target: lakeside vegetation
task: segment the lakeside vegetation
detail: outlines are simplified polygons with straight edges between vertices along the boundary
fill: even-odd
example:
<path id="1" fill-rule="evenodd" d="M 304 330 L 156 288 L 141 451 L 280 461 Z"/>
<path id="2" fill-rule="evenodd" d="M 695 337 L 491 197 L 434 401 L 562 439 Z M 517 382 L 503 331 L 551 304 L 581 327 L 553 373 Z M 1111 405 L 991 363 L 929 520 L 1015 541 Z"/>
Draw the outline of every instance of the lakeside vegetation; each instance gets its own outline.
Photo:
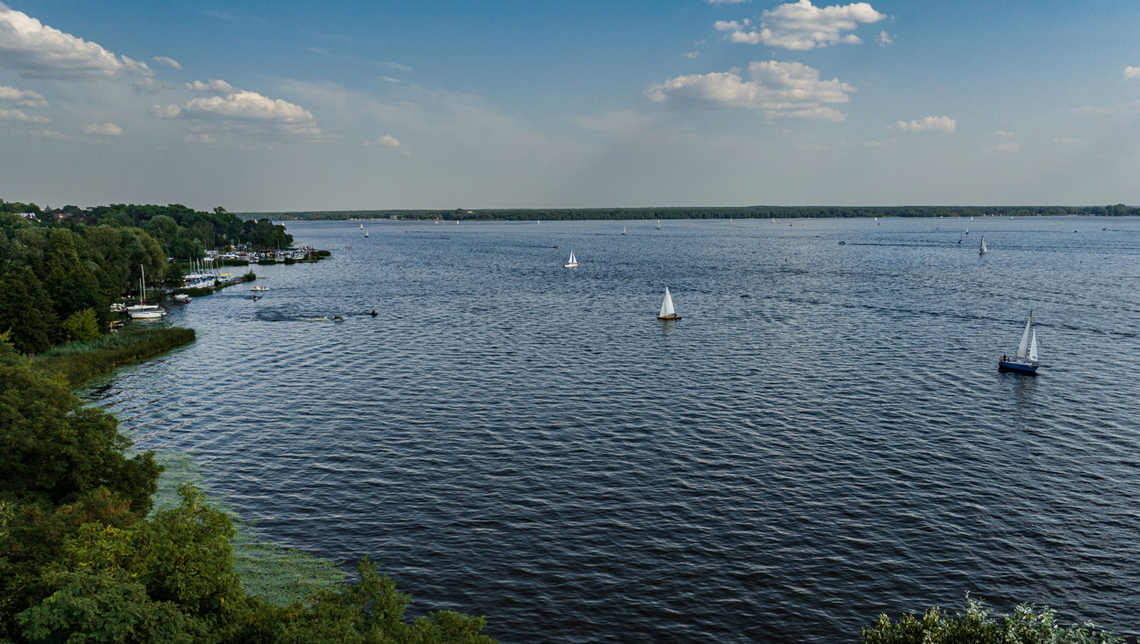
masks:
<path id="1" fill-rule="evenodd" d="M 1060 625 L 1057 621 L 1056 612 L 1046 607 L 1019 606 L 1010 615 L 995 615 L 980 601 L 967 597 L 966 611 L 953 616 L 934 606 L 921 615 L 905 614 L 893 622 L 884 613 L 873 626 L 863 629 L 861 644 L 1123 644 L 1123 639 L 1097 629 L 1091 624 Z"/>
<path id="2" fill-rule="evenodd" d="M 808 206 L 685 207 L 645 208 L 527 209 L 467 209 L 411 210 L 399 209 L 381 210 L 236 213 L 240 217 L 249 220 L 268 218 L 279 220 L 432 220 L 437 219 L 479 221 L 690 219 L 805 218 L 897 217 L 1038 216 L 1090 215 L 1105 216 L 1140 216 L 1140 208 L 1117 204 L 1105 206 L 918 206 L 874 207 Z"/>
<path id="3" fill-rule="evenodd" d="M 174 502 L 154 508 L 162 466 L 151 452 L 131 453 L 131 440 L 119 432 L 114 416 L 84 405 L 59 378 L 42 374 L 8 342 L 5 334 L 0 335 L 0 474 L 0 641 L 39 643 L 59 642 L 220 643 L 340 643 L 493 644 L 494 640 L 480 633 L 485 620 L 449 611 L 431 613 L 409 623 L 404 617 L 409 598 L 367 558 L 357 565 L 357 583 L 320 589 L 283 607 L 243 589 L 233 544 L 239 535 L 231 518 L 189 483 L 178 484 Z"/>
<path id="4" fill-rule="evenodd" d="M 114 334 L 105 335 L 93 340 L 73 342 L 57 346 L 32 358 L 33 368 L 45 374 L 64 378 L 68 385 L 73 387 L 82 384 L 95 377 L 107 374 L 119 367 L 143 361 L 194 341 L 196 332 L 192 329 L 173 327 L 127 329 Z"/>

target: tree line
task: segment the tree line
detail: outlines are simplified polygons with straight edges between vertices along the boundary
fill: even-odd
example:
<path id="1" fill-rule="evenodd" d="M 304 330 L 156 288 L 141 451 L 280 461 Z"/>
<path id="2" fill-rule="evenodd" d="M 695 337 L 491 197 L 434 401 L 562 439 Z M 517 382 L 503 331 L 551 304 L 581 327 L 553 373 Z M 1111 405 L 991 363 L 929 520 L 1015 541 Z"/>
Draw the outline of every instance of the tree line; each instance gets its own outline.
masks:
<path id="1" fill-rule="evenodd" d="M 0 202 L 0 332 L 11 331 L 11 341 L 21 353 L 38 353 L 61 342 L 93 340 L 106 330 L 112 317 L 109 305 L 123 296 L 138 294 L 141 275 L 145 271 L 148 286 L 181 285 L 182 274 L 178 264 L 167 259 L 202 259 L 206 245 L 224 244 L 270 248 L 291 246 L 293 237 L 267 219 L 244 221 L 218 207 L 213 213 L 196 212 L 181 206 L 104 206 L 71 212 L 38 210 L 33 204 Z M 34 221 L 14 213 L 33 213 L 44 220 Z M 55 214 L 68 214 L 57 221 Z"/>
<path id="2" fill-rule="evenodd" d="M 253 219 L 269 216 L 275 219 L 302 220 L 404 219 L 409 220 L 486 220 L 509 221 L 560 220 L 634 220 L 641 219 L 820 218 L 898 217 L 1041 216 L 1087 215 L 1106 216 L 1140 216 L 1140 208 L 1117 204 L 1106 206 L 969 206 L 965 207 L 937 206 L 864 207 L 818 206 L 681 207 L 650 208 L 525 209 L 495 209 L 312 211 L 261 213 L 238 213 L 242 218 Z"/>

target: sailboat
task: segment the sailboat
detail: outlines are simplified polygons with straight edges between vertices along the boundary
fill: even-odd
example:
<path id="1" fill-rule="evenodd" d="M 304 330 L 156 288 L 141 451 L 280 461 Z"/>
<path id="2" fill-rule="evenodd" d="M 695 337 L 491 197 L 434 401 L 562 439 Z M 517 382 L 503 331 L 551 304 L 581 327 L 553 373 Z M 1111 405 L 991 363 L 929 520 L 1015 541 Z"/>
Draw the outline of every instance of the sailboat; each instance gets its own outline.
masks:
<path id="1" fill-rule="evenodd" d="M 660 312 L 656 319 L 663 320 L 680 320 L 681 316 L 677 315 L 674 308 L 670 293 L 666 286 L 664 298 Z"/>
<path id="2" fill-rule="evenodd" d="M 661 225 L 660 220 L 657 220 L 657 224 L 656 229 L 659 230 L 661 229 Z"/>
<path id="3" fill-rule="evenodd" d="M 363 230 L 364 230 L 364 227 L 362 223 L 360 225 L 360 229 Z"/>
<path id="4" fill-rule="evenodd" d="M 624 227 L 623 225 L 623 230 L 622 234 L 623 236 L 627 234 L 625 225 Z"/>
<path id="5" fill-rule="evenodd" d="M 1020 342 L 1015 360 L 1007 360 L 1005 355 L 999 362 L 999 369 L 1016 371 L 1033 374 L 1039 369 L 1036 337 L 1036 333 L 1032 323 L 1033 319 L 1031 311 Z"/>
<path id="6" fill-rule="evenodd" d="M 980 254 L 985 254 L 988 252 L 983 235 L 981 239 L 981 241 L 979 251 Z"/>
<path id="7" fill-rule="evenodd" d="M 571 249 L 569 257 L 567 261 L 563 263 L 563 268 L 577 268 L 578 264 L 576 257 L 573 250 Z"/>
<path id="8" fill-rule="evenodd" d="M 145 301 L 146 292 L 145 287 L 145 267 L 140 265 L 141 272 L 140 283 L 140 304 L 126 308 L 131 319 L 160 319 L 167 313 L 156 305 L 147 305 Z"/>

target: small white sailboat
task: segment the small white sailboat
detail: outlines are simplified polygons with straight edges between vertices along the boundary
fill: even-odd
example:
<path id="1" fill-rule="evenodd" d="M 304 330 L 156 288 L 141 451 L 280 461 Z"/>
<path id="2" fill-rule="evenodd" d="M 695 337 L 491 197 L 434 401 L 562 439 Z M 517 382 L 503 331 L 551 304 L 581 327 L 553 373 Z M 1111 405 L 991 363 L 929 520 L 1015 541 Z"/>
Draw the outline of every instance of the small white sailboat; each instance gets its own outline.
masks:
<path id="1" fill-rule="evenodd" d="M 659 230 L 661 229 L 661 224 L 660 220 L 657 220 L 657 224 L 656 229 Z"/>
<path id="2" fill-rule="evenodd" d="M 623 225 L 623 229 L 622 234 L 623 236 L 627 234 L 625 225 L 624 227 Z"/>
<path id="3" fill-rule="evenodd" d="M 129 317 L 133 320 L 144 320 L 161 319 L 167 312 L 156 305 L 147 305 L 145 299 L 146 294 L 145 283 L 145 267 L 140 265 L 141 274 L 140 279 L 140 304 L 135 306 L 127 307 Z"/>
<path id="4" fill-rule="evenodd" d="M 1039 366 L 1035 327 L 1033 328 L 1033 319 L 1031 311 L 1022 336 L 1015 359 L 1009 360 L 1003 355 L 999 362 L 999 370 L 1010 370 L 1033 374 L 1037 372 Z"/>
<path id="5" fill-rule="evenodd" d="M 362 223 L 360 225 L 360 229 L 363 230 L 364 230 L 364 227 Z"/>
<path id="6" fill-rule="evenodd" d="M 988 250 L 985 243 L 984 234 L 981 239 L 981 241 L 979 250 L 979 254 L 984 254 L 988 253 Z"/>
<path id="7" fill-rule="evenodd" d="M 571 249 L 569 257 L 567 261 L 563 263 L 563 268 L 577 268 L 578 264 L 576 257 L 573 250 Z"/>
<path id="8" fill-rule="evenodd" d="M 667 287 L 666 287 L 663 301 L 661 309 L 657 319 L 662 320 L 680 320 L 682 317 L 676 314 L 670 293 Z"/>

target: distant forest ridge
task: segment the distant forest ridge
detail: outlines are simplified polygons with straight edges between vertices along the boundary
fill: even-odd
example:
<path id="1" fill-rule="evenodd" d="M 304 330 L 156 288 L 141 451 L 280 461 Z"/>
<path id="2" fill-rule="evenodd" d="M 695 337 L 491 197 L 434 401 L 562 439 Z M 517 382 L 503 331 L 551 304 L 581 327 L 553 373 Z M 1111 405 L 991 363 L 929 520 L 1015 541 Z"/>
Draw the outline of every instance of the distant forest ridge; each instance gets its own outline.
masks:
<path id="1" fill-rule="evenodd" d="M 431 220 L 495 220 L 499 221 L 570 220 L 700 219 L 901 217 L 1016 216 L 1057 216 L 1072 215 L 1095 216 L 1140 216 L 1140 208 L 1117 204 L 1106 206 L 904 206 L 893 207 L 779 206 L 632 208 L 534 209 L 369 210 L 236 213 L 242 219 L 305 220 L 368 220 L 372 219 Z"/>

